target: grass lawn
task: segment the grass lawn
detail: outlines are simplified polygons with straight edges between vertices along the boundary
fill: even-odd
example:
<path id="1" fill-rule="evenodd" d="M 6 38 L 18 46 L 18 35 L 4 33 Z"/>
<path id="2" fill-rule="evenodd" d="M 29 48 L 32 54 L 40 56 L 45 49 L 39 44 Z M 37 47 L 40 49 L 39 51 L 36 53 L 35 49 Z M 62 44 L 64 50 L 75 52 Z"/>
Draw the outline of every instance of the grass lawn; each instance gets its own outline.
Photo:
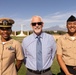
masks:
<path id="1" fill-rule="evenodd" d="M 56 59 L 57 58 L 55 58 L 51 68 L 52 73 L 56 75 L 60 72 L 60 68 L 58 63 Z"/>

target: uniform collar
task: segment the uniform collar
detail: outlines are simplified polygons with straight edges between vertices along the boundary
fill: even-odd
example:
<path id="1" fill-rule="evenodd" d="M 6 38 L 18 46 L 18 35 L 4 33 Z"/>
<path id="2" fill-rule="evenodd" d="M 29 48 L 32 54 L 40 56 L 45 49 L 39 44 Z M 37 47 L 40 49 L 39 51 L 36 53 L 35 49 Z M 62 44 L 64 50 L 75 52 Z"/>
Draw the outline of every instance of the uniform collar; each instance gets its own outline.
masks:
<path id="1" fill-rule="evenodd" d="M 70 35 L 67 33 L 65 35 L 65 39 L 67 39 L 72 40 Z M 75 37 L 74 35 L 75 39 L 73 40 L 76 40 L 76 35 Z"/>
<path id="2" fill-rule="evenodd" d="M 8 41 L 6 41 L 6 44 L 11 43 L 9 44 L 13 43 L 13 39 L 12 38 Z M 1 37 L 0 39 L 0 44 L 2 44 Z"/>

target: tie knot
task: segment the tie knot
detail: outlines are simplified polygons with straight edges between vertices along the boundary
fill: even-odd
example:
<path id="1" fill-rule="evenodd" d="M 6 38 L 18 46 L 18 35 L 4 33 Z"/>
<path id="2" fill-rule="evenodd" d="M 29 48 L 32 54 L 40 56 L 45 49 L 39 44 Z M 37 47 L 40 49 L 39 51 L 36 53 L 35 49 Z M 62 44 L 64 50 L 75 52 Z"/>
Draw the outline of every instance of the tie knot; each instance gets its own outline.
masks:
<path id="1" fill-rule="evenodd" d="M 38 39 L 40 39 L 40 36 L 37 36 Z"/>

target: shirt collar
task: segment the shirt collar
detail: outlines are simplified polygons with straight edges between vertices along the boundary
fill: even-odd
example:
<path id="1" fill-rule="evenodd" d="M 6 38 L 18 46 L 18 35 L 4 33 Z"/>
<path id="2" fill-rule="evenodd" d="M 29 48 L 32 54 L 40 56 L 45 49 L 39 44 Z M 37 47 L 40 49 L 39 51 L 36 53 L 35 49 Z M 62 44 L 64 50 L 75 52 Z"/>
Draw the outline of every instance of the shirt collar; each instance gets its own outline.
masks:
<path id="1" fill-rule="evenodd" d="M 42 37 L 43 39 L 43 32 L 39 35 L 41 39 Z M 33 34 L 36 40 L 37 36 L 34 32 Z"/>

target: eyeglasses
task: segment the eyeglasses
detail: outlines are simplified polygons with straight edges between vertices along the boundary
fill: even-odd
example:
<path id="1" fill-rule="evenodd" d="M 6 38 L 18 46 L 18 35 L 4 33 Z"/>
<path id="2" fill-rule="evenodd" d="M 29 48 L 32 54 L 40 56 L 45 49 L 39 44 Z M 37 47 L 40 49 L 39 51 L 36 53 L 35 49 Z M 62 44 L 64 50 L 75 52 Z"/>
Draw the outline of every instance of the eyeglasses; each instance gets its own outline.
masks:
<path id="1" fill-rule="evenodd" d="M 36 24 L 41 25 L 44 23 L 42 22 L 35 22 L 30 24 L 32 24 L 32 26 L 36 26 Z"/>

